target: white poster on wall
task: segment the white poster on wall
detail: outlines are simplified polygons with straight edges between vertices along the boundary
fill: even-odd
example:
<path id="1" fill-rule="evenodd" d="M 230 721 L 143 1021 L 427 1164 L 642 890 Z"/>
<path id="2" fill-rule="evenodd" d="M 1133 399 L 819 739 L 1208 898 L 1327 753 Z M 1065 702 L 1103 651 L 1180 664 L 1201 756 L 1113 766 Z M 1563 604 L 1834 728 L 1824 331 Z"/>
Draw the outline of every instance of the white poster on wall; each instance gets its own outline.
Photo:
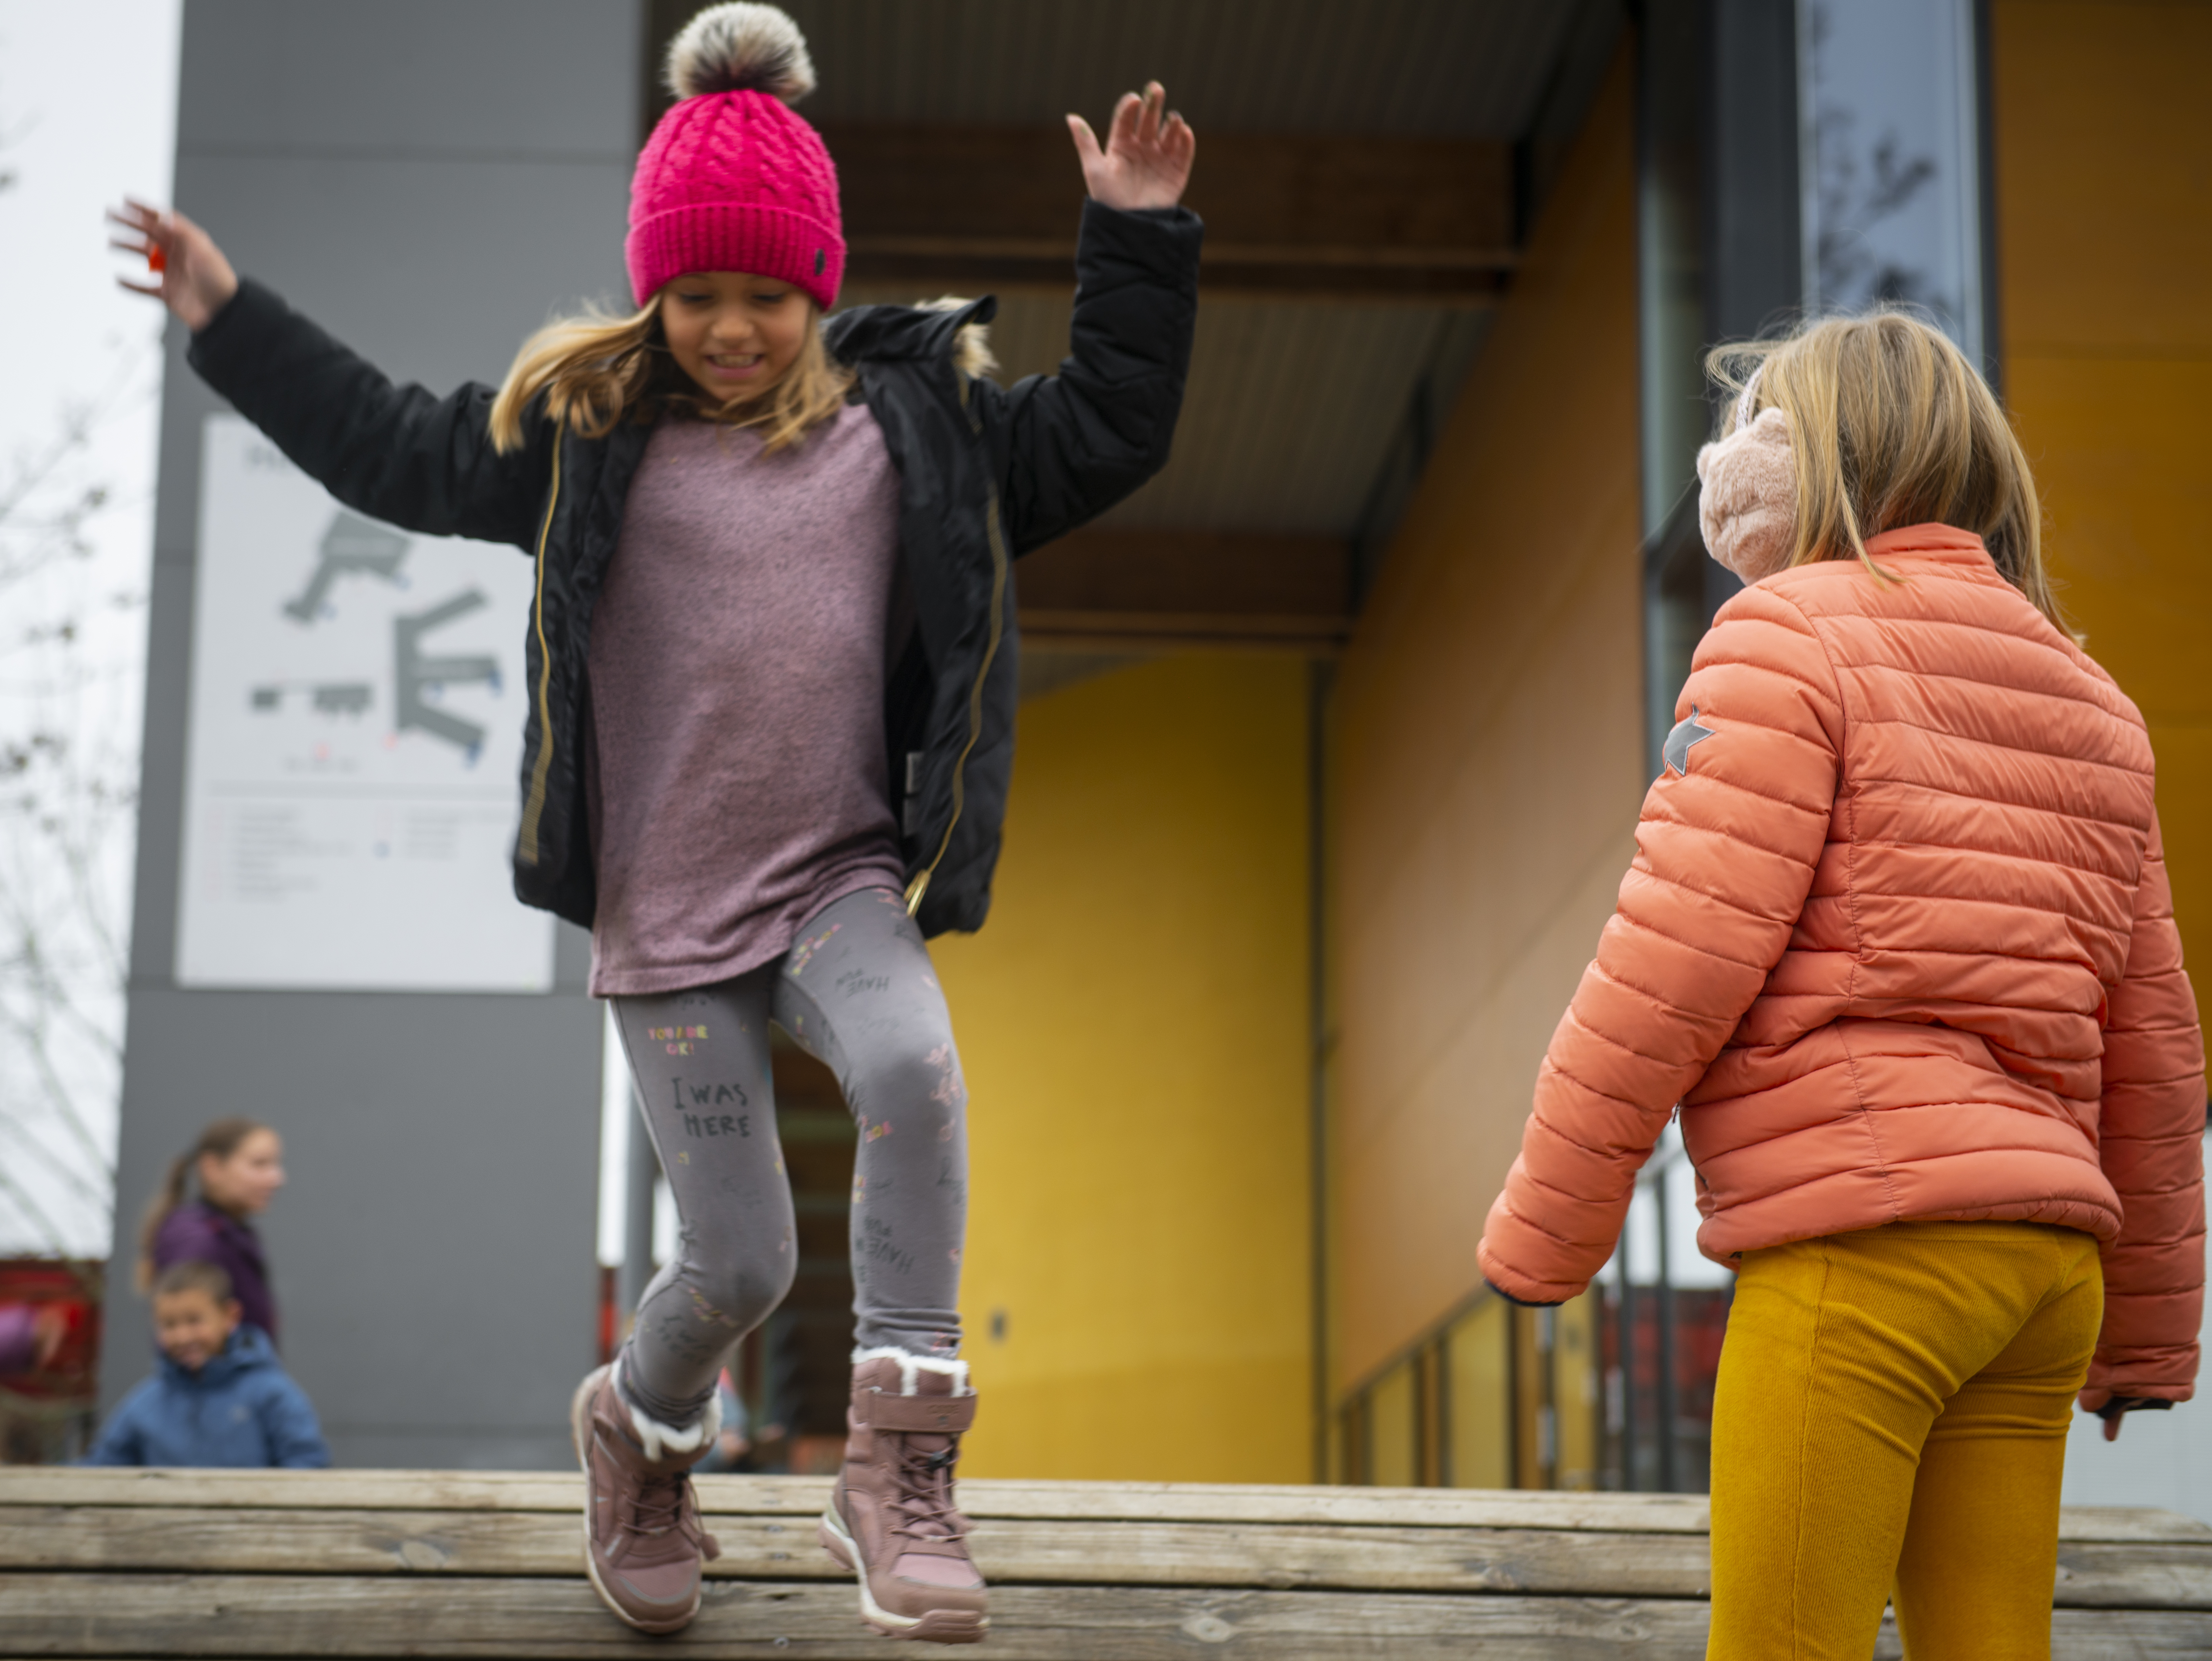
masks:
<path id="1" fill-rule="evenodd" d="M 519 813 L 518 776 L 526 693 L 523 651 L 534 570 L 514 547 L 409 534 L 344 508 L 240 417 L 210 417 L 204 441 L 177 976 L 185 987 L 541 992 L 551 987 L 554 920 L 514 898 L 508 860 Z"/>

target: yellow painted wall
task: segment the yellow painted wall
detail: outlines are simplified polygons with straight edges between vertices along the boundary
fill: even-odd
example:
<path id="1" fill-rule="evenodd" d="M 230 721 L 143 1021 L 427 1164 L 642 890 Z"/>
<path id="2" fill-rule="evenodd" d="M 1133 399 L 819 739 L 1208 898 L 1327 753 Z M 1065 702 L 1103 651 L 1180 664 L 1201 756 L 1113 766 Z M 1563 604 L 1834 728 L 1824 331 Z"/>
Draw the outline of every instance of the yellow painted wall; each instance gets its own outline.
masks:
<path id="1" fill-rule="evenodd" d="M 1509 1373 L 1511 1307 L 1500 1299 L 1486 1299 L 1453 1325 L 1446 1338 L 1450 1412 L 1451 1485 L 1459 1487 L 1499 1489 L 1512 1487 L 1513 1463 L 1512 1382 Z"/>
<path id="2" fill-rule="evenodd" d="M 2205 966 L 2212 962 L 2212 5 L 2094 3 L 2085 0 L 1996 0 L 1992 9 L 1993 100 L 2006 390 L 2047 508 L 2047 552 L 2074 624 L 2147 717 L 2159 762 L 2159 803 L 2185 947 L 2203 1002 Z"/>
<path id="3" fill-rule="evenodd" d="M 1333 712 L 1329 903 L 1331 1009 L 1337 1039 L 1331 1077 L 1333 1378 L 1339 1390 L 1356 1385 L 1480 1287 L 1474 1250 L 1488 1207 L 1517 1147 L 1540 1058 L 1613 904 L 1646 778 L 1643 754 L 1632 84 L 1626 52 L 1608 78 L 1388 558 L 1344 664 Z"/>
<path id="4" fill-rule="evenodd" d="M 971 1213 L 963 1299 L 969 1356 L 984 1404 L 963 1451 L 963 1475 L 1297 1482 L 1311 1477 L 1307 666 L 1297 660 L 1249 654 L 1191 654 L 1123 669 L 1024 704 L 1004 849 L 988 928 L 933 943 L 971 1090 Z"/>

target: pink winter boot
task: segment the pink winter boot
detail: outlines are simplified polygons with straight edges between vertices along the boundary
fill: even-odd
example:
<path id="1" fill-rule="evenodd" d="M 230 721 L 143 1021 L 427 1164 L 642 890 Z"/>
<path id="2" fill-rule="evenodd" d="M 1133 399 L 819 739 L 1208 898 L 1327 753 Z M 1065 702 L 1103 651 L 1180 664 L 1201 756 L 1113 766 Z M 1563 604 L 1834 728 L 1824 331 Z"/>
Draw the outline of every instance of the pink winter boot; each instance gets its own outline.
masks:
<path id="1" fill-rule="evenodd" d="M 702 1565 L 720 1555 L 719 1543 L 702 1526 L 689 1475 L 690 1469 L 712 1447 L 719 1427 L 719 1404 L 710 1401 L 705 1419 L 681 1433 L 647 1419 L 628 1402 L 617 1386 L 617 1362 L 587 1374 L 572 1402 L 572 1432 L 586 1478 L 585 1525 L 586 1573 L 603 1602 L 617 1618 L 643 1633 L 663 1634 L 680 1631 L 692 1621 L 702 1604 Z"/>
<path id="2" fill-rule="evenodd" d="M 966 1364 L 878 1349 L 856 1357 L 844 1466 L 818 1530 L 824 1549 L 858 1578 L 863 1621 L 888 1636 L 945 1643 L 977 1642 L 988 1628 L 987 1591 L 964 1544 L 969 1524 L 954 1507 L 953 1482 L 960 1437 L 972 1425 L 977 1397 L 968 1384 Z"/>

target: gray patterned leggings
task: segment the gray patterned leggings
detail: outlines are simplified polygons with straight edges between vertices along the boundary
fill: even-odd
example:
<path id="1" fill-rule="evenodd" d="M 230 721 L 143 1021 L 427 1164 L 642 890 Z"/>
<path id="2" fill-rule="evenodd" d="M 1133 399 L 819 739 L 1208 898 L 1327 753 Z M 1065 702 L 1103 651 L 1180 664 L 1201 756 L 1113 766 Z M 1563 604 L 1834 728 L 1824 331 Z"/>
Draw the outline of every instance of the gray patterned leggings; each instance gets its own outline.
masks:
<path id="1" fill-rule="evenodd" d="M 781 1303 L 798 1267 L 794 1210 L 775 1127 L 768 1028 L 771 1021 L 834 1071 L 859 1129 L 850 1232 L 858 1345 L 951 1357 L 960 1345 L 957 1299 L 966 1206 L 965 1092 L 945 1002 L 924 940 L 897 893 L 872 888 L 835 902 L 809 922 L 786 958 L 715 986 L 613 1000 L 616 1021 L 681 1222 L 679 1250 L 645 1291 L 624 1356 L 622 1381 L 634 1402 L 658 1421 L 680 1427 L 696 1420 L 738 1342 Z"/>

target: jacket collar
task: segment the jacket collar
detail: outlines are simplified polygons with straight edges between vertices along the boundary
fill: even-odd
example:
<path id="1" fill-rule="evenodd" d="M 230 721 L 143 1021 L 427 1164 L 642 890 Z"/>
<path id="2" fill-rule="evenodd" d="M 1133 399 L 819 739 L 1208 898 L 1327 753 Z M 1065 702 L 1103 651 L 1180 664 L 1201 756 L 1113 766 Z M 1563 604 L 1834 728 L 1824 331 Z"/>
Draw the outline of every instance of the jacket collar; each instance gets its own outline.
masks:
<path id="1" fill-rule="evenodd" d="M 1980 536 L 1938 521 L 1893 528 L 1866 540 L 1867 555 L 1878 564 L 1887 559 L 1908 557 L 1962 571 L 1986 570 L 1995 575 L 1994 563 Z"/>
<path id="2" fill-rule="evenodd" d="M 197 1373 L 190 1372 L 165 1354 L 161 1358 L 161 1372 L 170 1383 L 191 1388 L 211 1389 L 227 1385 L 246 1372 L 274 1364 L 274 1352 L 266 1335 L 255 1325 L 242 1323 L 233 1331 L 223 1349 L 208 1361 Z"/>
<path id="3" fill-rule="evenodd" d="M 823 326 L 824 341 L 832 355 L 845 362 L 892 359 L 939 360 L 953 356 L 962 328 L 988 323 L 996 316 L 996 297 L 988 296 L 945 307 L 883 305 L 859 306 L 830 317 Z"/>

